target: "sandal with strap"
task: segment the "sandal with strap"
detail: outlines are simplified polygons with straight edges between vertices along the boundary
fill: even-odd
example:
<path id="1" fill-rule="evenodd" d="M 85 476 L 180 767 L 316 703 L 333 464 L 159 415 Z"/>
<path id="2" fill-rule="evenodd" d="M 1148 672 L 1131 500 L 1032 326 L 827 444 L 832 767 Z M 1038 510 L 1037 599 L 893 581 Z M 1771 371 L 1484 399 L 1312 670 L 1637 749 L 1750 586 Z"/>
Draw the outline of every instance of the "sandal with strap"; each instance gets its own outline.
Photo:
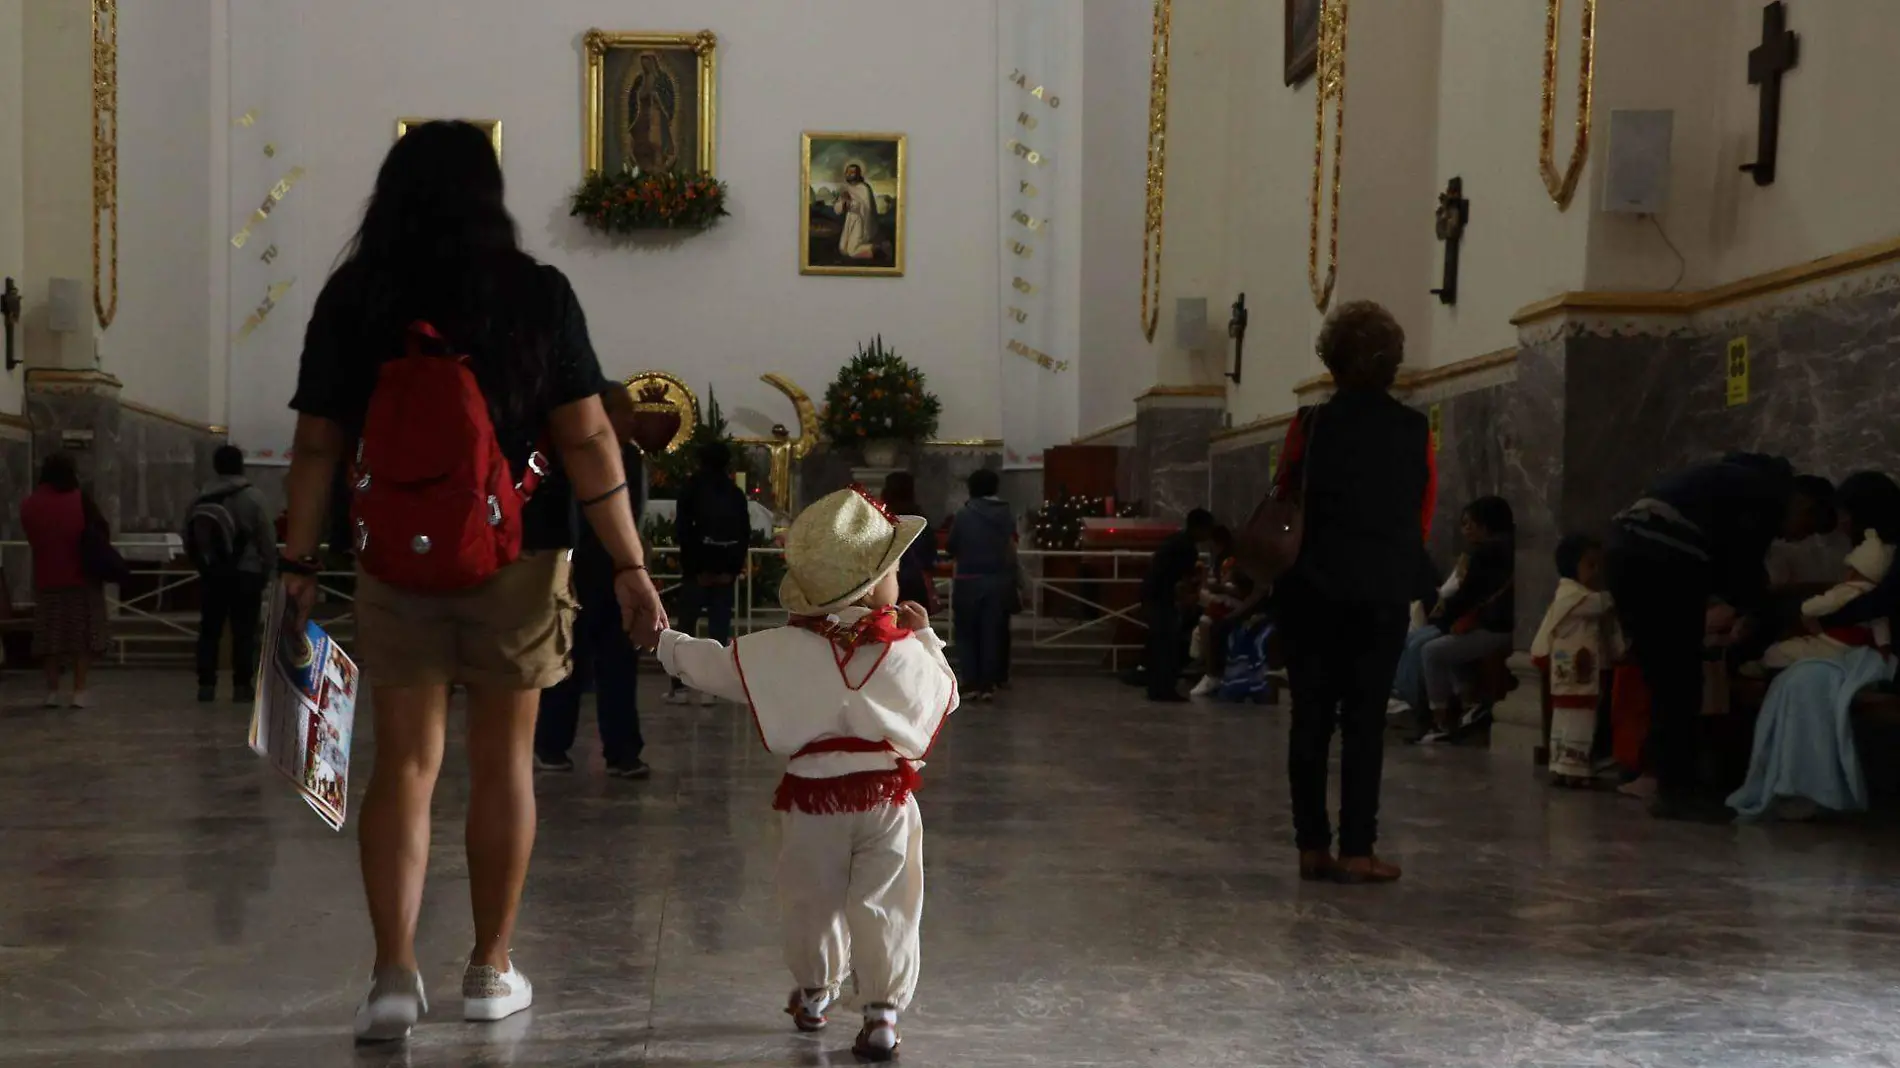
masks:
<path id="1" fill-rule="evenodd" d="M 888 1005 L 873 1004 L 864 1007 L 864 1024 L 853 1045 L 853 1054 L 866 1061 L 885 1062 L 895 1059 L 901 1041 L 897 1027 L 898 1010 Z"/>
<path id="2" fill-rule="evenodd" d="M 810 990 L 795 988 L 790 995 L 785 1012 L 793 1018 L 794 1025 L 800 1032 L 811 1033 L 823 1030 L 828 1024 L 826 1010 L 834 999 L 833 995 L 826 989 Z"/>

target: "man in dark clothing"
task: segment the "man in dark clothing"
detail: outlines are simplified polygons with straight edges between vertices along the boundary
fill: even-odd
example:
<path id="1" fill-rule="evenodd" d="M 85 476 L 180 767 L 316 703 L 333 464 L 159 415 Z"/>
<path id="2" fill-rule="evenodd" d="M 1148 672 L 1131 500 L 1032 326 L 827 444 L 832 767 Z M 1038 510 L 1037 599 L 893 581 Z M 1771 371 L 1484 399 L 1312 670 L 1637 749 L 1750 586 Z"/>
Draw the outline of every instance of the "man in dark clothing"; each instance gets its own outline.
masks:
<path id="1" fill-rule="evenodd" d="M 1017 591 L 1016 525 L 1008 504 L 999 498 L 1000 478 L 995 470 L 979 469 L 967 478 L 969 499 L 955 517 L 946 547 L 955 564 L 953 592 L 954 635 L 961 668 L 963 691 L 970 700 L 991 700 L 1007 671 L 1010 614 Z"/>
<path id="2" fill-rule="evenodd" d="M 245 465 L 242 450 L 226 444 L 215 451 L 212 465 L 217 478 L 197 497 L 188 516 L 184 540 L 199 571 L 201 590 L 201 620 L 196 652 L 200 702 L 215 701 L 221 639 L 227 623 L 231 632 L 231 659 L 234 701 L 241 704 L 253 701 L 257 638 L 267 574 L 277 557 L 277 537 L 261 494 L 244 475 Z"/>
<path id="3" fill-rule="evenodd" d="M 1625 632 L 1651 695 L 1649 746 L 1659 789 L 1651 814 L 1663 818 L 1726 822 L 1733 815 L 1715 799 L 1700 796 L 1697 734 L 1702 703 L 1704 637 L 1710 626 L 1727 626 L 1740 638 L 1767 600 L 1766 554 L 1775 539 L 1799 540 L 1814 533 L 1832 492 L 1824 480 L 1797 477 L 1787 460 L 1755 454 L 1733 454 L 1720 461 L 1687 469 L 1667 478 L 1615 518 L 1609 543 L 1608 585 Z"/>
<path id="4" fill-rule="evenodd" d="M 615 778 L 646 779 L 651 769 L 642 759 L 644 743 L 639 721 L 637 690 L 639 652 L 623 630 L 614 589 L 614 564 L 589 523 L 580 522 L 571 567 L 573 590 L 580 607 L 573 635 L 572 669 L 568 678 L 542 693 L 534 740 L 535 764 L 542 771 L 571 771 L 575 765 L 568 754 L 577 736 L 582 695 L 591 687 L 596 691 L 596 715 L 606 773 Z M 638 527 L 645 503 L 640 449 L 628 444 L 632 434 L 632 402 L 624 386 L 603 393 L 603 402 L 622 446 L 622 456 L 630 486 L 640 489 L 624 495 Z"/>
<path id="5" fill-rule="evenodd" d="M 679 629 L 688 634 L 695 633 L 702 611 L 707 617 L 709 638 L 730 643 L 736 578 L 744 571 L 750 546 L 750 504 L 730 474 L 730 449 L 721 441 L 702 444 L 698 455 L 699 468 L 687 481 L 678 498 L 675 525 L 682 573 Z M 690 695 L 678 679 L 673 679 L 667 695 L 668 702 L 684 704 Z M 710 693 L 700 693 L 700 704 L 711 705 L 716 700 Z"/>
<path id="6" fill-rule="evenodd" d="M 1182 585 L 1194 579 L 1204 547 L 1211 541 L 1216 526 L 1213 515 L 1206 510 L 1197 508 L 1187 514 L 1183 528 L 1165 539 L 1152 556 L 1142 586 L 1143 609 L 1148 628 L 1144 665 L 1144 673 L 1149 700 L 1172 702 L 1186 701 L 1178 689 L 1186 627 Z"/>

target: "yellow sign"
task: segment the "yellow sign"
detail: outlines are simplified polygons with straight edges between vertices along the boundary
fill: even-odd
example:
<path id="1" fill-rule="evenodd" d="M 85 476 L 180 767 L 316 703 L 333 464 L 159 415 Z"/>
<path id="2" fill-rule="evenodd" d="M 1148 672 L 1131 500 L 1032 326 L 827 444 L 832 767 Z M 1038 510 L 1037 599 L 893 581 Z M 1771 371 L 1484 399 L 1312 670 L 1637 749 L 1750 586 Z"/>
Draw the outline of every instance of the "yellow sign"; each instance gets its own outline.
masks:
<path id="1" fill-rule="evenodd" d="M 1442 439 L 1442 405 L 1433 403 L 1428 410 L 1431 450 L 1435 454 L 1440 450 Z"/>
<path id="2" fill-rule="evenodd" d="M 1726 405 L 1731 407 L 1747 404 L 1750 393 L 1750 359 L 1748 338 L 1741 337 L 1729 341 L 1727 348 L 1726 373 Z"/>

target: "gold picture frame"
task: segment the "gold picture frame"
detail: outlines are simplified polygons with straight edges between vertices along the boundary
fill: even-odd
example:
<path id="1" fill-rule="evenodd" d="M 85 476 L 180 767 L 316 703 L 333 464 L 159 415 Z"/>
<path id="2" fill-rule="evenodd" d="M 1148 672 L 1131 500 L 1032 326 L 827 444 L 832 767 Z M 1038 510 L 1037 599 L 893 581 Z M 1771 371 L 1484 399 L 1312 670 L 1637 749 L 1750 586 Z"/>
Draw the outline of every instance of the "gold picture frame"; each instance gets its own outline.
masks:
<path id="1" fill-rule="evenodd" d="M 878 277 L 902 277 L 906 270 L 907 136 L 901 133 L 805 131 L 801 136 L 799 264 L 800 274 Z M 871 191 L 869 197 L 854 204 L 846 184 L 867 186 Z M 858 173 L 855 182 L 849 172 L 855 167 Z"/>
<path id="2" fill-rule="evenodd" d="M 475 126 L 487 134 L 499 161 L 502 157 L 502 121 L 498 119 L 462 119 L 457 121 L 463 121 Z M 422 117 L 404 117 L 396 119 L 395 128 L 395 139 L 399 140 L 406 135 L 410 127 L 433 121 L 446 121 Z"/>
<path id="3" fill-rule="evenodd" d="M 591 29 L 583 36 L 585 120 L 582 163 L 586 172 L 620 171 L 630 163 L 645 171 L 716 172 L 717 81 L 717 36 L 710 30 L 678 33 L 618 32 Z M 636 94 L 651 94 L 645 110 L 651 120 L 646 138 L 637 137 L 636 117 L 643 109 L 634 99 Z M 608 137 L 608 124 L 618 127 L 618 137 Z"/>

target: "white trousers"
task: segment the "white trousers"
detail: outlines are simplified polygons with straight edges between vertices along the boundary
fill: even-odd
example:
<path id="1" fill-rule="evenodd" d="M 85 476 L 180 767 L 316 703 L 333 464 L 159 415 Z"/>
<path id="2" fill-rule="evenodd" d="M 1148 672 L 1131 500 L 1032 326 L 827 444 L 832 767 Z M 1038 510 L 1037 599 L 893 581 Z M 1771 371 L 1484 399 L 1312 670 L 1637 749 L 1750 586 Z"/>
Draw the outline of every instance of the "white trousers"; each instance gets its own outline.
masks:
<path id="1" fill-rule="evenodd" d="M 909 1006 L 918 980 L 920 964 L 919 928 L 924 895 L 921 816 L 914 797 L 901 806 L 883 806 L 867 812 L 816 815 L 795 811 L 783 813 L 778 885 L 786 963 L 800 988 L 836 990 L 854 969 L 862 1002 L 889 1004 L 901 1011 Z"/>

